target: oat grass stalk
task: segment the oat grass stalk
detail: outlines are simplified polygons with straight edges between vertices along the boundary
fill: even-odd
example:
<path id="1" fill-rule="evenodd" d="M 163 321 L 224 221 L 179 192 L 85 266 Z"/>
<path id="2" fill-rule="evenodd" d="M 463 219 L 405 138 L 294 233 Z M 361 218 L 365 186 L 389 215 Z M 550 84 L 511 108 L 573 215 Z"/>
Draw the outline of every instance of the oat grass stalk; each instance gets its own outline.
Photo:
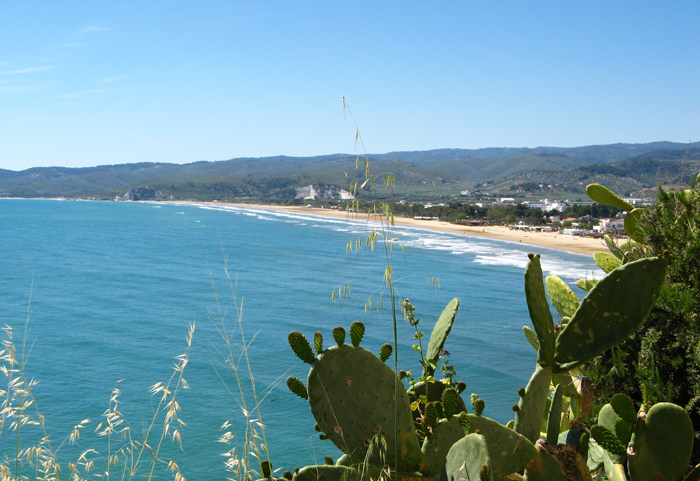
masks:
<path id="1" fill-rule="evenodd" d="M 224 453 L 226 470 L 235 475 L 238 480 L 254 477 L 264 477 L 267 471 L 272 472 L 272 464 L 260 404 L 275 386 L 273 385 L 259 393 L 249 355 L 249 349 L 256 336 L 248 339 L 243 328 L 243 311 L 244 299 L 236 296 L 236 283 L 229 272 L 227 255 L 223 254 L 224 262 L 224 270 L 228 284 L 229 290 L 226 294 L 234 304 L 236 321 L 233 328 L 228 327 L 227 312 L 211 272 L 212 286 L 216 301 L 217 311 L 211 314 L 211 321 L 224 343 L 224 349 L 213 348 L 219 355 L 219 360 L 212 360 L 212 364 L 220 379 L 238 406 L 245 420 L 245 428 L 242 453 L 238 453 L 234 442 L 235 436 L 232 423 L 227 419 L 220 428 L 225 432 L 219 437 L 218 442 L 233 446 Z M 217 366 L 233 375 L 236 387 L 231 390 Z"/>
<path id="2" fill-rule="evenodd" d="M 15 480 L 25 478 L 24 472 L 33 471 L 35 480 L 60 480 L 57 458 L 45 428 L 45 420 L 38 408 L 32 389 L 39 383 L 26 377 L 25 369 L 32 346 L 27 344 L 31 311 L 31 297 L 30 297 L 20 352 L 18 352 L 15 342 L 15 332 L 11 326 L 5 325 L 2 329 L 5 335 L 0 352 L 0 369 L 6 380 L 6 389 L 0 389 L 0 443 L 6 431 L 10 431 L 9 437 L 13 440 L 14 454 L 13 460 L 6 456 L 0 463 L 0 480 Z M 24 447 L 23 443 L 27 437 L 39 435 L 39 441 Z"/>

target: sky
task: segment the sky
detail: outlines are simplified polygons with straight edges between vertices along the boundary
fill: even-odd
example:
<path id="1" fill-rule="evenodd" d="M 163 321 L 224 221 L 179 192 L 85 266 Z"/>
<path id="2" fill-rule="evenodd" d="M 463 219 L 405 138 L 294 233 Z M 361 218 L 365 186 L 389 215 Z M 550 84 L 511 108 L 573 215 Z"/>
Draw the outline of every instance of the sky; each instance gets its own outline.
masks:
<path id="1" fill-rule="evenodd" d="M 279 155 L 308 156 L 341 153 L 373 153 L 451 148 L 573 146 L 661 141 L 687 142 L 700 140 L 700 1 L 673 1 L 468 1 L 320 1 L 154 0 L 26 1 L 0 0 L 0 169 L 20 170 L 41 166 L 77 167 L 138 162 L 184 163 Z M 355 145 L 356 127 L 364 145 Z"/>

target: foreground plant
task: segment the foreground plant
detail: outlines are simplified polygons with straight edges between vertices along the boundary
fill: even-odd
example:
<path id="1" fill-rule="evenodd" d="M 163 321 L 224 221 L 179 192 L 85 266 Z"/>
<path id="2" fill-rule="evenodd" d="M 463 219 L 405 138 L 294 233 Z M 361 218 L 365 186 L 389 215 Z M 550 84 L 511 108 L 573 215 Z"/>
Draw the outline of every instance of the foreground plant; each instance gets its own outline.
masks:
<path id="1" fill-rule="evenodd" d="M 411 409 L 411 391 L 416 394 L 415 385 L 406 392 L 395 373 L 383 363 L 388 357 L 388 345 L 383 346 L 378 357 L 360 346 L 365 326 L 355 322 L 350 330 L 351 345 L 345 345 L 345 330 L 339 327 L 333 330 L 335 345 L 325 348 L 321 332 L 314 333 L 314 349 L 303 334 L 295 331 L 289 334 L 289 344 L 301 360 L 311 365 L 306 387 L 298 378 L 288 378 L 288 385 L 292 392 L 308 400 L 322 438 L 331 440 L 344 454 L 334 465 L 310 466 L 298 471 L 294 478 L 298 481 L 358 479 L 383 473 L 404 478 L 444 478 L 454 480 L 475 476 L 483 480 L 503 478 L 537 480 L 591 479 L 589 465 L 601 469 L 589 456 L 589 451 L 601 453 L 597 445 L 588 442 L 589 435 L 578 418 L 577 429 L 563 430 L 565 411 L 581 400 L 572 375 L 581 365 L 623 340 L 642 323 L 655 303 L 665 276 L 667 262 L 659 258 L 642 259 L 614 268 L 593 287 L 581 302 L 559 278 L 550 275 L 545 284 L 538 256 L 531 255 L 525 275 L 526 298 L 534 330 L 526 329 L 529 339 L 538 351 L 538 363 L 528 386 L 519 390 L 520 400 L 514 407 L 515 419 L 506 426 L 481 415 L 484 405 L 477 395 L 472 396 L 473 414 L 468 414 L 458 391 L 438 381 L 431 383 L 439 353 L 454 322 L 458 301 L 451 302 L 436 324 L 423 362 L 422 409 L 416 412 Z M 561 324 L 554 324 L 546 292 L 562 318 Z M 651 438 L 641 443 L 664 443 L 652 428 L 648 433 Z M 634 473 L 630 480 L 647 480 Z M 662 474 L 661 480 L 679 479 Z M 546 426 L 545 438 L 540 431 L 543 422 Z M 688 439 L 680 440 L 687 452 Z M 687 469 L 687 465 L 676 468 L 672 473 Z"/>

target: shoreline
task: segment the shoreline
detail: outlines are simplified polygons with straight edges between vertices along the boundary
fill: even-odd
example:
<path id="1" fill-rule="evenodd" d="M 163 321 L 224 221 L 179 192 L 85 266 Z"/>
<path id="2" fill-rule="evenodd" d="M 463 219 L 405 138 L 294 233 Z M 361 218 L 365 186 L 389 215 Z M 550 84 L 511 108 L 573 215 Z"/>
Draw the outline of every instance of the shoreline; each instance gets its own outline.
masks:
<path id="1" fill-rule="evenodd" d="M 514 230 L 501 226 L 486 226 L 472 227 L 434 220 L 426 220 L 395 216 L 393 220 L 395 224 L 429 229 L 456 234 L 489 238 L 560 250 L 575 254 L 590 255 L 598 251 L 608 251 L 603 239 L 596 239 L 562 235 L 555 232 L 546 233 L 540 232 L 527 232 Z M 172 201 L 179 203 L 227 206 L 301 214 L 337 218 L 357 220 L 379 220 L 377 215 L 370 216 L 362 213 L 356 214 L 349 214 L 345 211 L 333 209 L 316 208 L 303 206 L 281 206 L 262 204 L 228 203 L 216 202 L 184 202 Z"/>

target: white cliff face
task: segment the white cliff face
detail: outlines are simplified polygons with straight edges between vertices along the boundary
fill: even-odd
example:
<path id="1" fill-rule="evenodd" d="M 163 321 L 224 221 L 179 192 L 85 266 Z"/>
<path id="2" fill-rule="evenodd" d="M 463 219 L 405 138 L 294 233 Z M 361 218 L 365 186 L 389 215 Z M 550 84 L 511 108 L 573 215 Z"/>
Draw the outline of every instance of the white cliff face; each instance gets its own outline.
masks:
<path id="1" fill-rule="evenodd" d="M 296 199 L 312 200 L 313 199 L 331 199 L 352 200 L 356 197 L 348 191 L 333 186 L 327 187 L 320 187 L 312 185 L 295 188 L 296 192 Z"/>

